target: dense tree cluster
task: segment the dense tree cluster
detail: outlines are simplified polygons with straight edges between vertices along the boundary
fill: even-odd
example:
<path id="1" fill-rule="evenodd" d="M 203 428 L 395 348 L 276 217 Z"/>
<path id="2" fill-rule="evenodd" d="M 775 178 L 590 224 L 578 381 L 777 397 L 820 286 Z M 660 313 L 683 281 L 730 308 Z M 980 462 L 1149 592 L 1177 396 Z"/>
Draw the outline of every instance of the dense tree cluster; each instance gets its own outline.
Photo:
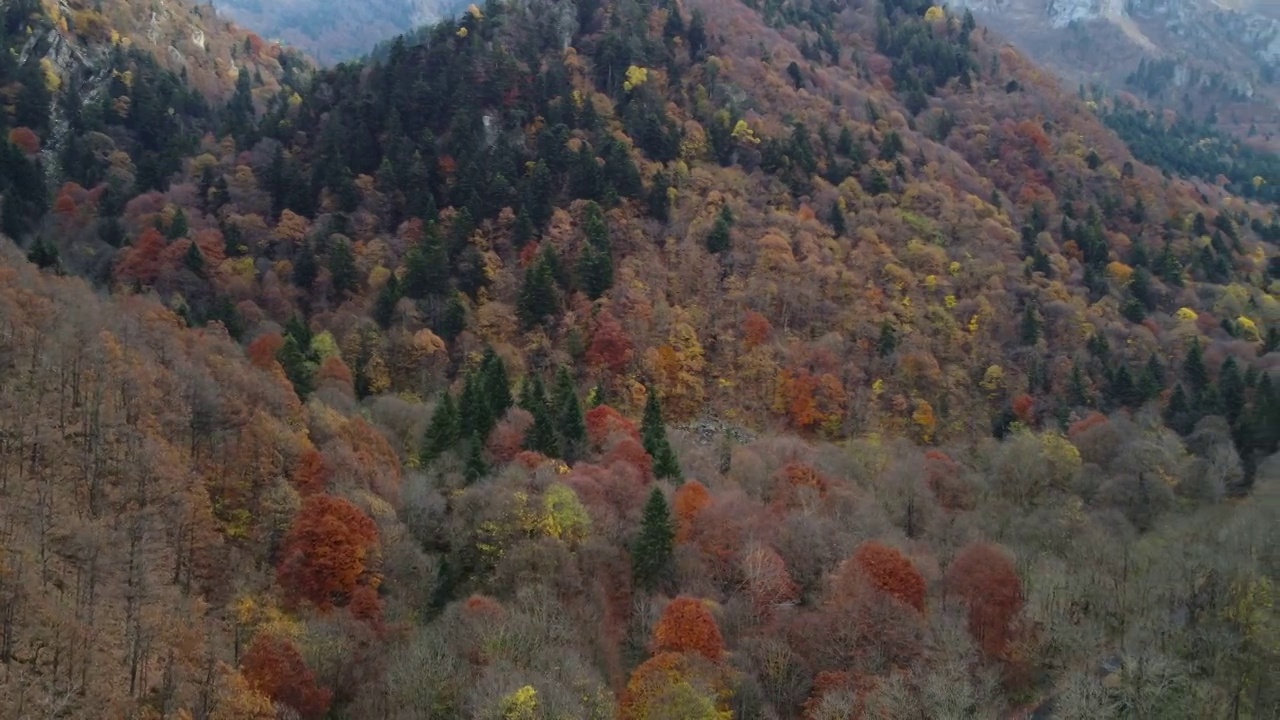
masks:
<path id="1" fill-rule="evenodd" d="M 1070 717 L 1270 715 L 1277 707 L 1273 536 L 1280 443 L 1278 227 L 1267 180 L 1243 177 L 1269 160 L 1204 140 L 1197 129 L 1112 107 L 1100 117 L 963 15 L 920 2 L 607 2 L 486 4 L 387 44 L 369 60 L 310 73 L 253 36 L 210 39 L 219 82 L 111 37 L 114 20 L 67 19 L 29 1 L 6 7 L 0 69 L 0 191 L 5 235 L 0 275 L 0 663 L 19 680 L 0 686 L 0 716 L 244 718 L 577 717 L 997 717 L 1045 702 Z M 41 65 L 44 38 L 24 57 L 27 30 L 99 53 L 107 80 L 80 93 L 74 74 Z"/>

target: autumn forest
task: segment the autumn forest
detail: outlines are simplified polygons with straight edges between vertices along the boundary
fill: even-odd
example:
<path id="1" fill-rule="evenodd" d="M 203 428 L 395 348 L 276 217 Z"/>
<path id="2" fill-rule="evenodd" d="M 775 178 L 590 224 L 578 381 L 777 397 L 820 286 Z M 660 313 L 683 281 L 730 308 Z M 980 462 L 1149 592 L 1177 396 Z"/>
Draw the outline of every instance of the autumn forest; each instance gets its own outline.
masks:
<path id="1" fill-rule="evenodd" d="M 1280 244 L 1280 162 L 1169 111 L 1100 93 L 1082 98 L 961 11 L 921 0 L 493 0 L 379 46 L 363 59 L 325 68 L 185 0 L 11 0 L 0 16 L 0 717 L 156 720 L 571 720 L 792 720 L 1016 718 L 1280 718 Z"/>

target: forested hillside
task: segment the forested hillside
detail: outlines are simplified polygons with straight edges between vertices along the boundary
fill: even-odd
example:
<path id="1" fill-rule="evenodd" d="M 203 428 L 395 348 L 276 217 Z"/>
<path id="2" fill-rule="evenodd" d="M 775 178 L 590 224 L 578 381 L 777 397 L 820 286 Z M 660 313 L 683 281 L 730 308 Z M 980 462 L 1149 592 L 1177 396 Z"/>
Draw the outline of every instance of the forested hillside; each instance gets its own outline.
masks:
<path id="1" fill-rule="evenodd" d="M 98 94 L 75 94 L 31 52 L 0 55 L 3 229 L 12 240 L 0 269 L 0 594 L 0 717 L 256 718 L 938 718 L 1273 717 L 1280 708 L 1275 590 L 1280 480 L 1279 218 L 1268 187 L 1245 174 L 1271 159 L 1185 139 L 1199 154 L 1168 152 L 1162 144 L 1198 129 L 1077 98 L 973 21 L 921 1 L 491 2 L 392 43 L 372 61 L 314 72 L 290 63 L 269 80 L 240 65 L 227 98 L 127 48 Z M 59 26 L 49 13 L 5 14 L 6 49 Z"/>

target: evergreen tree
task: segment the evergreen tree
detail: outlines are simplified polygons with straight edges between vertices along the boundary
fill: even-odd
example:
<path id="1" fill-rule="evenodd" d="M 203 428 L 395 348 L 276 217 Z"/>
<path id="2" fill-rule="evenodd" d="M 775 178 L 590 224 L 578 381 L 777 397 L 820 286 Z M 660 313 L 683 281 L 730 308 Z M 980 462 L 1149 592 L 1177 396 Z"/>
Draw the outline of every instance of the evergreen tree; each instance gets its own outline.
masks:
<path id="1" fill-rule="evenodd" d="M 1203 352 L 1199 339 L 1195 338 L 1188 352 L 1183 364 L 1183 375 L 1191 387 L 1193 394 L 1198 395 L 1208 386 L 1209 379 L 1207 369 L 1204 363 Z"/>
<path id="2" fill-rule="evenodd" d="M 681 480 L 681 473 L 677 459 L 667 437 L 660 402 L 655 391 L 649 387 L 642 419 L 641 435 L 644 448 L 653 459 L 655 477 Z"/>
<path id="3" fill-rule="evenodd" d="M 578 274 L 581 286 L 591 299 L 598 299 L 613 285 L 613 260 L 608 228 L 604 220 L 600 206 L 593 201 L 587 205 L 584 227 L 587 241 L 579 261 Z"/>
<path id="4" fill-rule="evenodd" d="M 1041 326 L 1040 321 L 1036 313 L 1033 303 L 1029 302 L 1024 305 L 1024 309 L 1020 326 L 1020 334 L 1022 345 L 1033 346 L 1040 340 L 1041 334 Z"/>
<path id="5" fill-rule="evenodd" d="M 833 204 L 830 213 L 830 224 L 837 237 L 843 236 L 847 230 L 844 213 L 841 209 L 838 202 Z"/>
<path id="6" fill-rule="evenodd" d="M 1142 373 L 1138 385 L 1139 392 L 1144 400 L 1149 400 L 1160 394 L 1164 387 L 1164 369 L 1157 357 L 1152 353 Z"/>
<path id="7" fill-rule="evenodd" d="M 553 405 L 557 425 L 560 435 L 562 452 L 565 459 L 571 462 L 576 460 L 578 453 L 586 441 L 586 430 L 582 404 L 577 394 L 575 384 L 567 368 L 561 367 L 558 373 Z"/>
<path id="8" fill-rule="evenodd" d="M 186 237 L 189 232 L 189 224 L 184 210 L 180 207 L 178 207 L 172 219 L 166 232 L 166 237 L 170 240 L 175 240 L 181 238 Z"/>
<path id="9" fill-rule="evenodd" d="M 1113 376 L 1110 388 L 1110 394 L 1113 401 L 1126 407 L 1136 407 L 1141 403 L 1142 397 L 1133 379 L 1132 374 L 1127 365 L 1122 364 L 1116 371 Z"/>
<path id="10" fill-rule="evenodd" d="M 1228 421 L 1234 424 L 1239 420 L 1244 408 L 1245 394 L 1244 380 L 1234 357 L 1228 357 L 1221 367 L 1219 378 L 1219 392 L 1222 399 L 1222 406 Z"/>
<path id="11" fill-rule="evenodd" d="M 393 273 L 388 278 L 380 291 L 375 303 L 372 315 L 374 320 L 384 329 L 390 326 L 394 317 L 395 308 L 401 297 L 399 282 Z"/>
<path id="12" fill-rule="evenodd" d="M 420 462 L 425 466 L 456 446 L 461 436 L 459 412 L 451 395 L 446 392 L 437 405 L 424 435 L 419 455 Z"/>
<path id="13" fill-rule="evenodd" d="M 1182 385 L 1178 384 L 1174 389 L 1164 413 L 1165 422 L 1177 432 L 1184 435 L 1189 433 L 1192 429 L 1195 421 L 1192 415 L 1190 404 Z"/>
<path id="14" fill-rule="evenodd" d="M 518 299 L 517 313 L 522 325 L 526 329 L 530 329 L 542 323 L 548 317 L 555 314 L 557 307 L 557 299 L 552 270 L 546 252 L 526 271 Z"/>
<path id="15" fill-rule="evenodd" d="M 469 450 L 464 469 L 464 479 L 468 485 L 474 484 L 487 475 L 489 471 L 489 469 L 482 455 L 482 441 L 476 437 L 469 444 Z"/>
<path id="16" fill-rule="evenodd" d="M 277 353 L 277 358 L 300 399 L 305 400 L 313 390 L 313 368 L 307 361 L 295 338 L 291 335 L 285 337 L 284 345 Z"/>
<path id="17" fill-rule="evenodd" d="M 643 510 L 640 532 L 632 548 L 632 560 L 633 578 L 636 586 L 648 592 L 658 590 L 668 582 L 671 577 L 674 551 L 675 529 L 668 503 L 660 487 L 654 486 Z"/>
<path id="18" fill-rule="evenodd" d="M 878 354 L 882 357 L 886 357 L 892 354 L 896 350 L 897 344 L 897 335 L 896 330 L 889 320 L 884 320 L 881 325 L 879 337 L 877 343 L 877 348 Z"/>
<path id="19" fill-rule="evenodd" d="M 1092 404 L 1087 387 L 1085 383 L 1083 374 L 1079 366 L 1073 364 L 1069 387 L 1069 393 L 1070 401 L 1073 405 L 1080 406 L 1089 406 Z"/>
<path id="20" fill-rule="evenodd" d="M 204 258 L 199 248 L 193 240 L 184 255 L 183 262 L 185 267 L 198 276 L 203 276 L 205 264 Z"/>
<path id="21" fill-rule="evenodd" d="M 670 188 L 670 182 L 665 172 L 658 172 L 655 176 L 647 195 L 647 201 L 648 215 L 664 223 L 669 220 L 670 200 L 668 192 Z"/>
<path id="22" fill-rule="evenodd" d="M 464 385 L 464 389 L 459 401 L 460 429 L 463 437 L 470 437 L 482 442 L 486 440 L 495 423 L 495 418 L 490 406 L 488 395 L 481 379 L 476 373 L 468 373 Z"/>
<path id="23" fill-rule="evenodd" d="M 532 414 L 534 421 L 533 425 L 526 435 L 525 448 L 549 457 L 560 457 L 559 441 L 551 411 L 545 392 L 545 388 L 539 378 L 534 378 L 531 383 L 527 383 L 521 399 L 521 407 Z"/>
<path id="24" fill-rule="evenodd" d="M 706 239 L 706 247 L 710 253 L 717 254 L 727 251 L 731 245 L 731 238 L 730 231 L 733 220 L 732 213 L 726 204 L 724 205 Z"/>
<path id="25" fill-rule="evenodd" d="M 358 276 L 353 252 L 349 242 L 343 238 L 334 243 L 329 252 L 328 259 L 328 265 L 332 278 L 333 289 L 338 298 L 356 290 L 358 281 Z"/>
<path id="26" fill-rule="evenodd" d="M 481 366 L 480 373 L 486 401 L 493 418 L 502 418 L 513 405 L 509 379 L 504 360 L 491 348 L 487 348 Z"/>
<path id="27" fill-rule="evenodd" d="M 42 269 L 57 268 L 60 264 L 60 254 L 58 248 L 43 237 L 36 239 L 27 255 L 27 260 Z"/>

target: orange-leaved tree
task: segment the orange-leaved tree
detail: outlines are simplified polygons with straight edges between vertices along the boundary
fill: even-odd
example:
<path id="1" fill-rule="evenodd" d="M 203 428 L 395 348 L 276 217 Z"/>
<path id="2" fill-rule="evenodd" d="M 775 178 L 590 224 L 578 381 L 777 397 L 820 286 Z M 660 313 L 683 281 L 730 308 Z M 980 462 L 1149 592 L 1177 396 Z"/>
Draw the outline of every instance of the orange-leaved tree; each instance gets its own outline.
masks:
<path id="1" fill-rule="evenodd" d="M 285 538 L 278 572 L 279 580 L 290 602 L 308 601 L 324 611 L 336 604 L 346 604 L 366 570 L 368 554 L 378 541 L 378 529 L 372 519 L 349 501 L 325 494 L 319 494 L 308 497 Z"/>
<path id="2" fill-rule="evenodd" d="M 704 601 L 687 596 L 680 596 L 671 601 L 664 610 L 653 634 L 653 648 L 655 653 L 669 652 L 697 654 L 714 661 L 720 660 L 724 653 L 724 643 L 718 624 Z"/>
<path id="3" fill-rule="evenodd" d="M 291 640 L 266 632 L 260 632 L 255 637 L 242 661 L 242 672 L 250 687 L 281 705 L 291 708 L 304 720 L 323 717 L 328 711 L 332 696 L 331 691 L 318 685 L 314 673 L 305 663 L 298 649 Z"/>
<path id="4" fill-rule="evenodd" d="M 920 612 L 924 612 L 926 588 L 924 579 L 911 560 L 898 550 L 878 542 L 870 541 L 859 546 L 850 560 L 855 568 L 841 568 L 842 574 L 854 569 L 874 587 Z"/>

